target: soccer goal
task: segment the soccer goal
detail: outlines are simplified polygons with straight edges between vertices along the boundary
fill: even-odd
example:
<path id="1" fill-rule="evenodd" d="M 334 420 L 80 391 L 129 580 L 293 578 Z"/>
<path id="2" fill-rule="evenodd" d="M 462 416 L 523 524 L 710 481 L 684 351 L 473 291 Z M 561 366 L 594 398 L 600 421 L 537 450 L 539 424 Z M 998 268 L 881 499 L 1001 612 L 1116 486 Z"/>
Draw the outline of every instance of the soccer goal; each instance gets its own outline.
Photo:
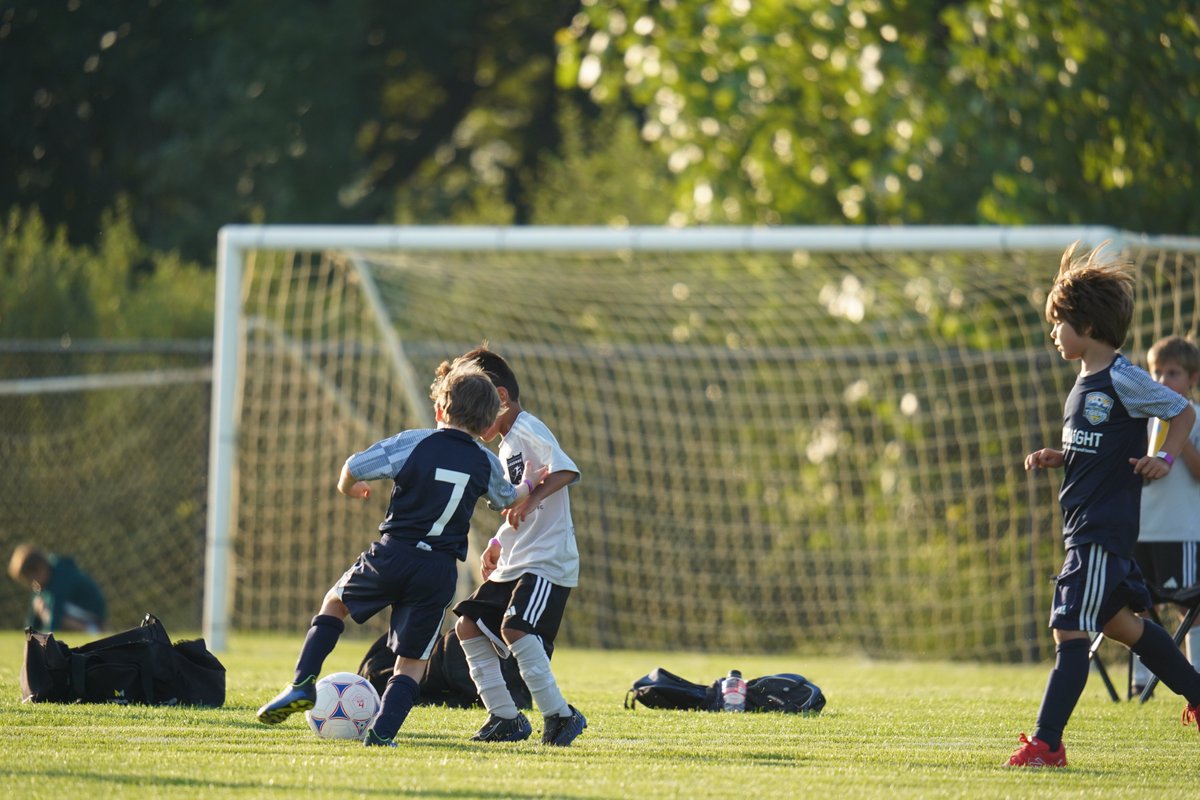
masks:
<path id="1" fill-rule="evenodd" d="M 1125 351 L 1138 360 L 1155 337 L 1200 329 L 1199 239 L 1146 237 L 1099 227 L 668 229 L 236 226 L 220 232 L 204 633 L 219 650 L 229 629 L 298 629 L 306 625 L 323 591 L 373 538 L 388 492 L 358 504 L 336 495 L 335 478 L 346 455 L 403 428 L 431 424 L 428 389 L 436 365 L 486 340 L 512 363 L 522 384 L 522 404 L 549 424 L 584 476 L 570 491 L 583 571 L 561 635 L 571 645 L 724 651 L 855 650 L 885 655 L 1036 658 L 1061 550 L 1055 476 L 1022 471 L 1024 453 L 1060 439 L 1062 403 L 1075 373 L 1052 349 L 1042 307 L 1064 248 L 1075 240 L 1129 256 L 1138 268 L 1138 317 Z M 485 541 L 498 519 L 482 508 L 476 516 L 476 545 Z"/>

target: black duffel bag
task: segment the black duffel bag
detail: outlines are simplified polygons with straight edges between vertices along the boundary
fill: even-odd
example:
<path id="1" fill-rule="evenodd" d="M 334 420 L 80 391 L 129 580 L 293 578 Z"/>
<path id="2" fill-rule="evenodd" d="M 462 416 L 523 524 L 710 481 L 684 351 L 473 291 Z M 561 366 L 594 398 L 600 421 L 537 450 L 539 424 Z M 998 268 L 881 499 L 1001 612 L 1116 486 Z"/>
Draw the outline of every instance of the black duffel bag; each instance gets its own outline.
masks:
<path id="1" fill-rule="evenodd" d="M 460 708 L 466 708 L 481 704 L 477 690 L 471 678 L 465 654 L 455 632 L 452 628 L 436 642 L 427 663 L 425 672 L 419 682 L 420 692 L 419 705 L 442 705 Z M 382 634 L 371 646 L 359 666 L 358 674 L 367 679 L 382 696 L 393 673 L 396 657 L 387 646 L 387 634 Z M 514 656 L 501 659 L 501 671 L 513 700 L 518 708 L 527 709 L 532 708 L 532 696 L 521 676 Z"/>
<path id="2" fill-rule="evenodd" d="M 695 683 L 659 667 L 635 681 L 627 692 L 624 705 L 628 709 L 634 709 L 639 704 L 648 708 L 661 709 L 719 711 L 722 706 L 719 678 L 707 685 Z M 752 679 L 747 682 L 746 710 L 803 714 L 819 714 L 826 704 L 826 699 L 821 689 L 802 675 L 794 673 L 781 673 Z"/>
<path id="3" fill-rule="evenodd" d="M 35 702 L 223 706 L 225 698 L 225 667 L 206 647 L 202 639 L 172 643 L 160 621 L 148 613 L 139 627 L 96 640 L 77 648 L 71 648 L 51 635 L 26 628 L 26 643 L 20 678 L 22 701 Z"/>

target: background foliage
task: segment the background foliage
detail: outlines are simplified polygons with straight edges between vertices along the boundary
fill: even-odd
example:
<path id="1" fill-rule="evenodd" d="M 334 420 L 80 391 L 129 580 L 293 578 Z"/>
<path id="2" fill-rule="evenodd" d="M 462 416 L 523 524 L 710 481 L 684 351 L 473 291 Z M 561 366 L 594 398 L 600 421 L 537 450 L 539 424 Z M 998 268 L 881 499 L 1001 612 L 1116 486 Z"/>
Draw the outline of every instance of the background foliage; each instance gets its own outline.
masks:
<path id="1" fill-rule="evenodd" d="M 518 4 L 457 0 L 428 4 L 379 0 L 176 3 L 158 1 L 0 0 L 0 339 L 58 340 L 63 358 L 9 353 L 2 378 L 113 369 L 111 358 L 71 358 L 71 342 L 94 339 L 191 339 L 211 336 L 214 246 L 218 228 L 225 223 L 750 224 L 1102 224 L 1154 233 L 1191 233 L 1200 226 L 1195 152 L 1200 144 L 1200 19 L 1192 6 L 1136 0 L 1033 4 L 1009 0 L 535 0 Z M 71 402 L 72 411 L 41 409 L 44 434 L 69 416 L 75 431 L 97 422 L 138 433 L 145 421 L 107 417 L 106 405 Z M 984 321 L 935 307 L 928 320 L 943 334 L 982 346 L 993 333 Z M 203 488 L 188 484 L 162 520 L 201 520 Z M 143 448 L 162 461 L 138 464 L 148 474 L 177 468 L 160 440 Z M 86 438 L 63 450 L 68 464 L 89 454 Z M 17 449 L 2 477 L 15 488 L 22 450 Z M 206 430 L 161 433 L 201 443 Z M 101 472 L 129 464 L 109 453 Z M 45 532 L 8 530 L 0 542 Z M 203 391 L 188 402 L 205 414 Z M 24 476 L 27 484 L 58 476 Z"/>
<path id="2" fill-rule="evenodd" d="M 518 4 L 455 0 L 434 4 L 349 0 L 336 7 L 314 0 L 203 4 L 18 0 L 0 4 L 0 163 L 0 208 L 33 207 L 76 242 L 93 242 L 121 196 L 136 234 L 152 247 L 210 263 L 217 227 L 228 222 L 767 223 L 1091 223 L 1152 232 L 1187 233 L 1198 221 L 1195 153 L 1200 142 L 1200 21 L 1191 6 L 1133 0 L 1031 4 L 1010 0 L 771 0 L 662 0 L 541 0 Z"/>

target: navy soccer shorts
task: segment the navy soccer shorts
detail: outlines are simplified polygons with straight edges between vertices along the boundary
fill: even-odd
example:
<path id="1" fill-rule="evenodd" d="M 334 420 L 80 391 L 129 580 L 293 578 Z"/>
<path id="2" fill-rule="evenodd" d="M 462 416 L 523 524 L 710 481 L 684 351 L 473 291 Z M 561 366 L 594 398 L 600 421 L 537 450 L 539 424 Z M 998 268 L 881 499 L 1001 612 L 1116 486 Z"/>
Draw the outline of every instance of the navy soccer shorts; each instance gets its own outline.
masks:
<path id="1" fill-rule="evenodd" d="M 1049 626 L 1060 630 L 1097 632 L 1125 606 L 1138 613 L 1151 607 L 1151 599 L 1136 561 L 1116 555 L 1095 544 L 1086 544 L 1068 549 L 1062 570 L 1057 580 Z"/>
<path id="2" fill-rule="evenodd" d="M 441 634 L 442 621 L 456 589 L 457 559 L 450 553 L 425 551 L 404 543 L 393 541 L 388 543 L 374 542 L 335 583 L 334 589 L 356 623 L 362 624 L 386 607 L 391 608 L 388 648 L 400 657 L 427 660 Z"/>
<path id="3" fill-rule="evenodd" d="M 551 650 L 560 625 L 571 589 L 551 582 L 543 577 L 527 573 L 514 581 L 498 583 L 486 580 L 469 598 L 456 604 L 453 610 L 458 616 L 473 619 L 503 654 L 507 655 L 507 647 L 499 634 L 504 627 L 539 636 L 547 650 Z"/>
<path id="4" fill-rule="evenodd" d="M 1200 580 L 1198 573 L 1198 543 L 1191 541 L 1164 541 L 1140 543 L 1135 547 L 1135 557 L 1143 572 L 1147 584 L 1160 594 L 1172 592 L 1197 584 Z"/>

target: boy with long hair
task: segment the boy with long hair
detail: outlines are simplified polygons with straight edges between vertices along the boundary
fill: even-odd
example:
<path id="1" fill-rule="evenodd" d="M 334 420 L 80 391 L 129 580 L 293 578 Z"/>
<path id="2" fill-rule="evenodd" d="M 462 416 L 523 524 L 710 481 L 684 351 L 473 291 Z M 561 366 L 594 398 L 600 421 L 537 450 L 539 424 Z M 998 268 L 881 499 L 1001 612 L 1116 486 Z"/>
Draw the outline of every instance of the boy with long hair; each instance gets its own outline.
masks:
<path id="1" fill-rule="evenodd" d="M 1065 251 L 1044 311 L 1061 358 L 1081 362 L 1081 371 L 1065 403 L 1061 448 L 1043 448 L 1025 456 L 1025 469 L 1065 468 L 1060 494 L 1067 554 L 1056 585 L 1050 621 L 1056 644 L 1056 662 L 1046 686 L 1033 739 L 1020 734 L 1020 746 L 1009 759 L 1008 766 L 1067 766 L 1062 734 L 1088 679 L 1090 632 L 1101 632 L 1128 647 L 1173 691 L 1188 699 L 1182 720 L 1190 725 L 1200 712 L 1200 678 L 1162 627 L 1137 615 L 1152 603 L 1133 552 L 1138 536 L 1142 482 L 1161 479 L 1170 472 L 1196 416 L 1189 401 L 1156 381 L 1119 352 L 1133 318 L 1133 278 L 1126 263 L 1105 263 L 1099 256 L 1100 246 L 1077 258 L 1076 243 Z M 1160 450 L 1147 455 L 1147 421 L 1150 416 L 1170 420 L 1170 430 Z"/>

